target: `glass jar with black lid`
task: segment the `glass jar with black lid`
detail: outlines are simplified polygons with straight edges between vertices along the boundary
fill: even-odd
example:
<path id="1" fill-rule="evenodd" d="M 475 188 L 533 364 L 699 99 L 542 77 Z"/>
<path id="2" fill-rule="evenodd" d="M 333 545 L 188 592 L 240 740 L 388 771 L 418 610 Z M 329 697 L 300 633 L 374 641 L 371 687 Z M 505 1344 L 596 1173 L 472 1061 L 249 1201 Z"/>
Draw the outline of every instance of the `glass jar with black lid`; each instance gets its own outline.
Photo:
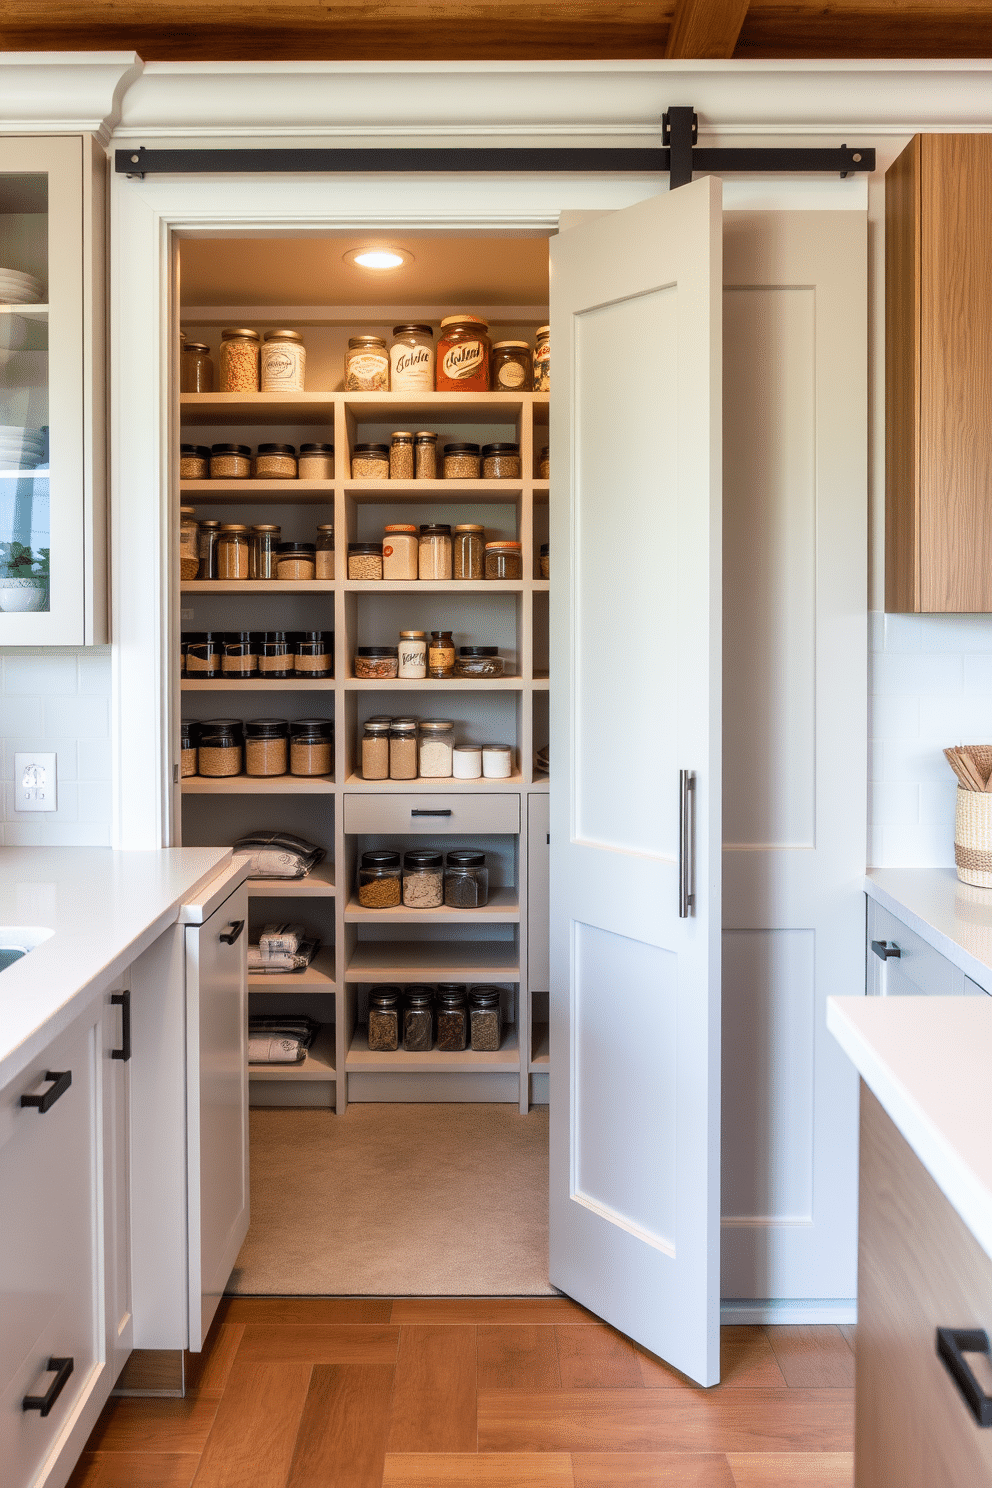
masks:
<path id="1" fill-rule="evenodd" d="M 459 648 L 459 653 L 454 663 L 454 675 L 461 677 L 502 677 L 504 673 L 504 659 L 500 657 L 496 646 L 464 646 Z"/>
<path id="2" fill-rule="evenodd" d="M 243 679 L 256 675 L 258 671 L 258 657 L 255 634 L 251 632 L 225 632 L 222 644 L 222 676 Z"/>
<path id="3" fill-rule="evenodd" d="M 473 985 L 469 992 L 470 1045 L 473 1052 L 497 1052 L 501 1046 L 502 1036 L 501 992 L 497 986 Z"/>
<path id="4" fill-rule="evenodd" d="M 443 870 L 443 855 L 438 851 L 415 849 L 405 852 L 403 862 L 403 903 L 406 908 L 427 909 L 440 908 L 444 903 Z"/>
<path id="5" fill-rule="evenodd" d="M 211 452 L 210 447 L 185 444 L 180 445 L 180 479 L 184 481 L 191 480 L 203 480 L 209 478 L 209 464 Z"/>
<path id="6" fill-rule="evenodd" d="M 290 722 L 290 773 L 297 776 L 330 777 L 333 769 L 333 723 L 327 719 L 301 719 Z"/>
<path id="7" fill-rule="evenodd" d="M 265 443 L 258 446 L 255 462 L 254 474 L 256 478 L 279 479 L 297 479 L 296 447 L 288 444 L 272 443 Z"/>
<path id="8" fill-rule="evenodd" d="M 204 721 L 200 726 L 198 749 L 198 766 L 200 776 L 215 778 L 237 776 L 242 772 L 243 752 L 243 727 L 240 720 L 213 719 Z"/>
<path id="9" fill-rule="evenodd" d="M 358 872 L 358 898 L 360 906 L 367 909 L 382 909 L 398 907 L 401 903 L 401 887 L 402 873 L 400 852 L 378 849 L 364 852 L 361 856 Z"/>
<path id="10" fill-rule="evenodd" d="M 252 458 L 250 446 L 233 443 L 218 443 L 211 446 L 210 467 L 210 478 L 215 479 L 248 479 L 251 475 Z"/>
<path id="11" fill-rule="evenodd" d="M 401 988 L 394 985 L 380 985 L 370 988 L 369 999 L 368 1044 L 370 1052 L 395 1052 L 400 1046 L 400 1022 Z"/>
<path id="12" fill-rule="evenodd" d="M 224 632 L 185 632 L 182 637 L 183 643 L 185 673 L 188 678 L 196 680 L 213 680 L 222 676 L 221 649 Z"/>
<path id="13" fill-rule="evenodd" d="M 485 853 L 470 849 L 458 849 L 447 852 L 446 858 L 444 884 L 446 907 L 462 909 L 475 909 L 485 907 L 488 902 L 488 872 Z"/>
<path id="14" fill-rule="evenodd" d="M 198 771 L 198 744 L 200 724 L 196 721 L 183 719 L 181 723 L 180 758 L 180 773 L 182 779 L 197 775 Z"/>
<path id="15" fill-rule="evenodd" d="M 506 442 L 487 444 L 481 448 L 481 473 L 483 478 L 492 479 L 519 479 L 522 471 L 519 444 Z"/>
<path id="16" fill-rule="evenodd" d="M 244 725 L 245 745 L 245 771 L 248 776 L 262 777 L 281 776 L 287 774 L 289 725 L 285 719 L 257 719 L 246 721 Z"/>
<path id="17" fill-rule="evenodd" d="M 440 1052 L 462 1052 L 468 1047 L 468 1013 L 465 984 L 439 984 L 437 988 L 436 1019 L 436 1046 Z"/>
<path id="18" fill-rule="evenodd" d="M 403 1047 L 406 1051 L 418 1053 L 428 1051 L 432 1048 L 433 1038 L 433 996 L 432 989 L 428 987 L 407 987 L 403 1016 Z"/>
<path id="19" fill-rule="evenodd" d="M 253 524 L 250 530 L 249 577 L 253 580 L 274 580 L 277 576 L 277 551 L 280 544 L 281 528 L 278 524 L 266 524 Z"/>
<path id="20" fill-rule="evenodd" d="M 295 645 L 295 673 L 311 680 L 321 680 L 333 677 L 334 671 L 333 653 L 334 649 L 334 632 L 302 631 L 294 633 Z"/>
<path id="21" fill-rule="evenodd" d="M 258 676 L 273 680 L 280 680 L 291 678 L 294 674 L 293 643 L 290 639 L 290 633 L 285 631 L 255 632 Z"/>

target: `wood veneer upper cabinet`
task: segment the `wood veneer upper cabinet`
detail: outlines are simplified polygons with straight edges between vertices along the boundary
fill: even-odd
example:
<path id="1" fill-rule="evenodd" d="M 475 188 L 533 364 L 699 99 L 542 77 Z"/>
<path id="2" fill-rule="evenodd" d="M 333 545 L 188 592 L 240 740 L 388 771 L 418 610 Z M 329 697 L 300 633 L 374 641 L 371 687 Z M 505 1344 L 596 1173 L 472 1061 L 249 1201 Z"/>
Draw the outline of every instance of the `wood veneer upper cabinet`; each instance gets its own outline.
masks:
<path id="1" fill-rule="evenodd" d="M 886 610 L 919 612 L 992 612 L 992 259 L 989 252 L 989 223 L 992 218 L 992 134 L 916 135 L 886 174 Z"/>

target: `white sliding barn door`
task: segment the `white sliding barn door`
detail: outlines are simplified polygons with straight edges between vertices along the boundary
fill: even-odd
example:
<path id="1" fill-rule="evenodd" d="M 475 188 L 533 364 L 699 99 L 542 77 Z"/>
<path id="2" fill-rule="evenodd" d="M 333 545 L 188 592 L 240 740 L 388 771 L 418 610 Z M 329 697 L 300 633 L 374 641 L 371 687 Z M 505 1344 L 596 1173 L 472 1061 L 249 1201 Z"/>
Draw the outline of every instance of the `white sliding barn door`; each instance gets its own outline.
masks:
<path id="1" fill-rule="evenodd" d="M 709 178 L 562 232 L 551 243 L 551 320 L 556 362 L 551 424 L 553 582 L 551 588 L 552 712 L 551 921 L 551 1281 L 624 1332 L 701 1383 L 716 1383 L 719 1373 L 721 470 L 721 184 Z M 680 918 L 680 775 L 694 771 L 692 911 Z"/>
<path id="2" fill-rule="evenodd" d="M 855 995 L 864 988 L 864 874 L 866 805 L 867 399 L 866 217 L 862 212 L 728 213 L 725 218 L 724 383 L 723 1171 L 723 1292 L 726 1299 L 853 1299 L 856 1290 L 857 1076 L 825 1028 L 825 998 L 831 994 Z M 830 1320 L 829 1307 L 807 1320 Z"/>

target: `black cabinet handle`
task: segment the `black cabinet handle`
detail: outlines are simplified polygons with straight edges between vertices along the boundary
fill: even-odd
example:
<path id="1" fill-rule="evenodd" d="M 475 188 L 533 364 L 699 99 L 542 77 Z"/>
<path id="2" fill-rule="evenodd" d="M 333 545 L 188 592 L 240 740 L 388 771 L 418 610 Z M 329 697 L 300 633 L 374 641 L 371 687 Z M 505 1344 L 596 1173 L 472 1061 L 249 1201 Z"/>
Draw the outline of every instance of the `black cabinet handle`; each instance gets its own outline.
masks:
<path id="1" fill-rule="evenodd" d="M 22 1402 L 22 1409 L 25 1413 L 30 1410 L 39 1410 L 41 1417 L 47 1417 L 73 1371 L 74 1362 L 72 1357 L 61 1358 L 49 1357 L 45 1370 L 55 1372 L 55 1377 L 44 1396 L 24 1396 Z"/>
<path id="2" fill-rule="evenodd" d="M 232 922 L 227 931 L 221 933 L 219 937 L 220 941 L 229 945 L 233 945 L 239 938 L 244 928 L 245 920 L 240 920 Z"/>
<path id="3" fill-rule="evenodd" d="M 990 1354 L 990 1342 L 986 1330 L 938 1328 L 936 1334 L 937 1352 L 975 1418 L 978 1425 L 982 1427 L 992 1426 L 992 1398 L 986 1394 L 970 1366 L 964 1357 L 964 1352 Z"/>
<path id="4" fill-rule="evenodd" d="M 131 1028 L 130 991 L 126 990 L 120 994 L 111 994 L 111 1005 L 122 1007 L 122 1043 L 121 1048 L 111 1050 L 111 1058 L 128 1062 L 131 1058 Z"/>
<path id="5" fill-rule="evenodd" d="M 451 809 L 411 809 L 411 817 L 449 817 L 453 814 Z"/>
<path id="6" fill-rule="evenodd" d="M 871 943 L 871 949 L 878 957 L 884 961 L 890 958 L 901 958 L 901 951 L 899 947 L 895 945 L 890 945 L 886 942 L 873 940 Z"/>
<path id="7" fill-rule="evenodd" d="M 72 1082 L 71 1071 L 57 1072 L 47 1071 L 44 1077 L 45 1081 L 54 1082 L 51 1088 L 42 1095 L 27 1094 L 21 1096 L 19 1104 L 23 1107 L 36 1107 L 41 1115 L 46 1113 L 70 1087 Z"/>

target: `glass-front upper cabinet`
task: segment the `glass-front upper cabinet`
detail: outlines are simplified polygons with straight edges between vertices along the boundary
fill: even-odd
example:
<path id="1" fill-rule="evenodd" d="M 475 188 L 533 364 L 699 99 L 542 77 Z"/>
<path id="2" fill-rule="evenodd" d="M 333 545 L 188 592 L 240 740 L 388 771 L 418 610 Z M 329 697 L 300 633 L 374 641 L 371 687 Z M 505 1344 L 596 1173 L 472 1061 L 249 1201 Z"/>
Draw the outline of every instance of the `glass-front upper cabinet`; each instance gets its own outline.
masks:
<path id="1" fill-rule="evenodd" d="M 106 640 L 105 459 L 103 296 L 105 157 L 88 136 L 0 139 L 0 645 L 75 645 Z"/>

